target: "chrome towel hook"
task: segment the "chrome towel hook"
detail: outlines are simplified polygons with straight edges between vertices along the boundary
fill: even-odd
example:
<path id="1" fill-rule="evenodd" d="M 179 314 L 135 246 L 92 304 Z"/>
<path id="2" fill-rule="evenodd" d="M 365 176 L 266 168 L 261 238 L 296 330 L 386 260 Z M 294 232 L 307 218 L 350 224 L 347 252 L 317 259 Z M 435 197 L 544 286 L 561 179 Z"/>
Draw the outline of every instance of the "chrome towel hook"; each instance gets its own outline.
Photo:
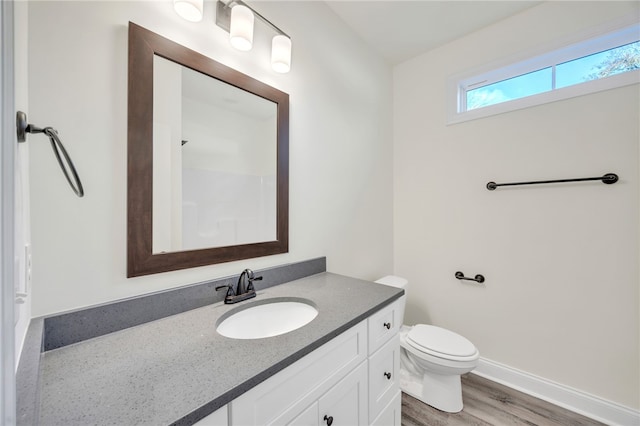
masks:
<path id="1" fill-rule="evenodd" d="M 16 114 L 16 126 L 17 138 L 19 143 L 26 142 L 26 133 L 34 134 L 39 133 L 43 133 L 49 137 L 52 148 L 63 173 L 71 188 L 78 197 L 83 197 L 84 193 L 83 186 L 72 161 L 58 136 L 57 131 L 51 127 L 40 128 L 31 124 L 28 124 L 26 114 L 19 110 Z"/>

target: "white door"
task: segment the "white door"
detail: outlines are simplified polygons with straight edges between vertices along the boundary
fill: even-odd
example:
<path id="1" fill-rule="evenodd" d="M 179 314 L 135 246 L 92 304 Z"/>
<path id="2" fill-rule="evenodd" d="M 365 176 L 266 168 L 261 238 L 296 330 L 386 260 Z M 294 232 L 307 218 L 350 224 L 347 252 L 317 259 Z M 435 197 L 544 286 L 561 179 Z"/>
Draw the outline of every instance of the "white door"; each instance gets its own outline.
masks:
<path id="1" fill-rule="evenodd" d="M 4 425 L 12 425 L 16 424 L 15 389 L 14 339 L 14 282 L 13 277 L 14 247 L 14 226 L 13 209 L 14 185 L 15 125 L 14 94 L 14 61 L 13 57 L 14 35 L 13 17 L 14 13 L 14 4 L 10 1 L 1 1 L 0 6 L 0 103 L 0 186 L 1 190 L 0 213 L 0 328 L 0 421 Z"/>

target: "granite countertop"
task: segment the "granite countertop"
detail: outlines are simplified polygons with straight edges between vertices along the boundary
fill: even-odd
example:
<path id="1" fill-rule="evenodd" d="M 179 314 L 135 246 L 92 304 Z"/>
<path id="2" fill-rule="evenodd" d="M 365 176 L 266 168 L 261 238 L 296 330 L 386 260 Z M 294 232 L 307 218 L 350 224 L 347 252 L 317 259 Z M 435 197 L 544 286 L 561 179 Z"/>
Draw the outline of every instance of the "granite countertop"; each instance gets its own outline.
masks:
<path id="1" fill-rule="evenodd" d="M 398 298 L 403 294 L 402 290 L 365 281 L 325 272 L 258 291 L 257 297 L 234 305 L 217 303 L 98 337 L 43 353 L 40 365 L 40 400 L 39 425 L 152 425 L 191 424 L 219 408 Z M 319 313 L 315 319 L 301 328 L 282 335 L 263 339 L 239 340 L 223 337 L 215 331 L 217 321 L 227 312 L 240 306 L 274 298 L 302 298 L 312 301 Z"/>

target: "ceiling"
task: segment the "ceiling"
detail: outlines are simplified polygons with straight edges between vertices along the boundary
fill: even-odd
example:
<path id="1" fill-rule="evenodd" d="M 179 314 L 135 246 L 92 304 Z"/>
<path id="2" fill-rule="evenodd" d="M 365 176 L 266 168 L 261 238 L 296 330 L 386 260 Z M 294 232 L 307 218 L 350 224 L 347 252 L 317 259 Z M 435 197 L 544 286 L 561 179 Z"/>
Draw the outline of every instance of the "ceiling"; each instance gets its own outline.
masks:
<path id="1" fill-rule="evenodd" d="M 518 0 L 504 1 L 486 0 L 464 1 L 405 0 L 347 1 L 325 0 L 329 7 L 357 33 L 360 37 L 377 51 L 392 65 L 398 64 L 425 52 L 520 12 L 542 2 Z"/>

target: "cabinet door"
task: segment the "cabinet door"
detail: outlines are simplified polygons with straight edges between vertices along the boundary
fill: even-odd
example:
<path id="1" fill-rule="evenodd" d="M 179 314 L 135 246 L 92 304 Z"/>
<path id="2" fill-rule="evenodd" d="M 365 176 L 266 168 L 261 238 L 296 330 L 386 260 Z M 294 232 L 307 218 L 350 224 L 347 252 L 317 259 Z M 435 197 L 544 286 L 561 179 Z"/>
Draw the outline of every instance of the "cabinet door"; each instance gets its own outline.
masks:
<path id="1" fill-rule="evenodd" d="M 399 341 L 399 337 L 397 334 L 380 349 L 369 358 L 369 402 L 370 418 L 375 419 L 385 407 L 393 398 L 399 389 L 399 370 L 400 366 L 399 357 L 400 346 Z"/>
<path id="2" fill-rule="evenodd" d="M 298 416 L 286 425 L 289 426 L 319 426 L 318 419 L 318 404 L 319 403 L 315 402 Z"/>
<path id="3" fill-rule="evenodd" d="M 364 362 L 355 369 L 326 393 L 318 402 L 319 412 L 318 416 L 320 425 L 325 426 L 356 426 L 368 424 L 368 397 L 367 362 Z"/>

